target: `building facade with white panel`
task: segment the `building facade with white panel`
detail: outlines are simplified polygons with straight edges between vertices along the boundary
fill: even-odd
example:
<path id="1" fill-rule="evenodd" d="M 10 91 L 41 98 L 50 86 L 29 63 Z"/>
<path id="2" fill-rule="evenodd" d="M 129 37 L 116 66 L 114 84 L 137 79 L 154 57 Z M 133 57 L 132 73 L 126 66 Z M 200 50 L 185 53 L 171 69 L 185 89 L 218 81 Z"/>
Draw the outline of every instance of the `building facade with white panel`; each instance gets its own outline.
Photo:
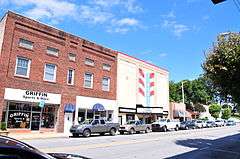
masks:
<path id="1" fill-rule="evenodd" d="M 166 70 L 146 62 L 122 53 L 118 53 L 117 67 L 118 71 L 117 76 L 117 104 L 119 111 L 118 119 L 120 124 L 124 124 L 129 120 L 138 119 L 142 120 L 146 123 L 150 123 L 157 120 L 159 118 L 167 118 L 169 113 L 169 72 Z"/>

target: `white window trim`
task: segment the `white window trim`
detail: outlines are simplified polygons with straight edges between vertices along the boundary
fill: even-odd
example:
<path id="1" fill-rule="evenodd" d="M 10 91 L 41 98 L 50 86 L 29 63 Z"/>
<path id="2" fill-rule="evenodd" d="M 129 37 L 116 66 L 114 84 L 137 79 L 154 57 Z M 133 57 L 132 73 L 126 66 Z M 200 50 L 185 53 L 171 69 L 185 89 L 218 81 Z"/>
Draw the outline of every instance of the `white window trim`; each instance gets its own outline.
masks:
<path id="1" fill-rule="evenodd" d="M 93 87 L 93 82 L 94 74 L 89 72 L 85 72 L 84 75 L 84 85 L 83 83 L 84 88 L 88 88 L 92 89 Z M 85 75 L 87 74 L 91 74 L 92 75 L 91 82 L 91 86 L 89 87 L 85 85 Z"/>
<path id="2" fill-rule="evenodd" d="M 69 54 L 68 52 L 68 57 L 69 61 L 75 62 L 76 60 L 76 54 L 70 52 Z M 74 59 L 75 60 L 71 59 L 70 55 L 74 55 Z"/>
<path id="3" fill-rule="evenodd" d="M 21 47 L 28 49 L 33 50 L 33 48 L 34 42 L 31 41 L 24 38 L 19 38 L 19 44 L 17 44 Z M 29 47 L 25 45 L 21 45 L 21 40 L 25 40 L 26 41 L 31 42 L 31 47 Z"/>
<path id="4" fill-rule="evenodd" d="M 44 71 L 44 75 L 43 80 L 49 82 L 56 82 L 56 77 L 57 69 L 57 65 L 56 64 L 46 63 L 45 62 Z M 55 65 L 54 76 L 54 80 L 49 80 L 45 79 L 45 75 L 46 67 L 47 64 L 54 65 Z"/>
<path id="5" fill-rule="evenodd" d="M 23 57 L 17 56 L 16 61 L 15 67 L 15 71 L 14 76 L 22 77 L 27 78 L 29 78 L 30 73 L 31 61 L 30 59 Z M 25 75 L 21 75 L 17 74 L 17 68 L 18 58 L 20 58 L 25 59 L 29 61 L 28 64 L 27 73 L 26 77 Z"/>
<path id="6" fill-rule="evenodd" d="M 88 66 L 90 66 L 94 67 L 95 65 L 95 61 L 93 59 L 89 58 L 85 58 L 84 64 Z M 87 63 L 88 60 L 92 62 L 93 63 Z"/>
<path id="7" fill-rule="evenodd" d="M 74 69 L 68 69 L 67 78 L 67 84 L 70 85 L 74 85 L 75 71 Z M 69 70 L 72 70 L 72 79 L 71 83 L 68 83 L 69 74 Z"/>
<path id="8" fill-rule="evenodd" d="M 104 90 L 103 87 L 103 80 L 102 83 L 102 90 L 108 92 L 110 91 L 110 79 L 111 81 L 110 77 L 103 77 L 102 80 L 105 78 L 108 79 L 108 90 Z"/>
<path id="9" fill-rule="evenodd" d="M 109 64 L 103 63 L 102 68 L 104 71 L 111 71 L 111 65 Z M 107 69 L 106 70 L 106 68 L 107 68 Z"/>
<path id="10" fill-rule="evenodd" d="M 48 55 L 54 56 L 57 57 L 59 56 L 59 51 L 60 53 L 59 49 L 58 49 L 54 47 L 47 46 L 46 53 Z M 57 52 L 52 52 L 54 51 L 49 50 L 49 48 L 52 49 L 50 48 L 58 50 Z M 49 53 L 49 51 L 50 51 L 50 52 Z"/>

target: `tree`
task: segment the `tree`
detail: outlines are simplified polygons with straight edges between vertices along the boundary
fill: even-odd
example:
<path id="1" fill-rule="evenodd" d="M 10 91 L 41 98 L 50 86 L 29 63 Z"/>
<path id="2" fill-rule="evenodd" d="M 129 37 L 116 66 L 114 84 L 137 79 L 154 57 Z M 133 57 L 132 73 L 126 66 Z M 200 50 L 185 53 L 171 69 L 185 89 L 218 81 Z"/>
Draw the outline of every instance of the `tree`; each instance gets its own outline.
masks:
<path id="1" fill-rule="evenodd" d="M 228 119 L 231 117 L 231 109 L 229 108 L 225 108 L 224 110 L 223 108 L 222 117 L 222 118 L 227 120 Z"/>
<path id="2" fill-rule="evenodd" d="M 206 110 L 204 106 L 202 104 L 198 103 L 194 105 L 195 111 L 202 112 L 206 112 Z"/>
<path id="3" fill-rule="evenodd" d="M 181 87 L 179 83 L 175 83 L 172 81 L 170 81 L 169 84 L 169 93 L 170 91 L 169 97 L 171 102 L 181 102 L 182 100 L 181 91 Z"/>
<path id="4" fill-rule="evenodd" d="M 209 107 L 209 112 L 214 118 L 218 118 L 221 111 L 221 106 L 218 104 L 211 104 Z"/>
<path id="5" fill-rule="evenodd" d="M 221 101 L 236 103 L 240 106 L 240 100 L 239 96 L 240 92 L 240 40 L 240 34 L 238 33 L 226 33 L 218 36 L 217 40 L 213 46 L 213 47 L 208 53 L 206 57 L 206 59 L 202 66 L 204 71 L 204 76 L 209 79 L 211 85 L 215 90 Z"/>

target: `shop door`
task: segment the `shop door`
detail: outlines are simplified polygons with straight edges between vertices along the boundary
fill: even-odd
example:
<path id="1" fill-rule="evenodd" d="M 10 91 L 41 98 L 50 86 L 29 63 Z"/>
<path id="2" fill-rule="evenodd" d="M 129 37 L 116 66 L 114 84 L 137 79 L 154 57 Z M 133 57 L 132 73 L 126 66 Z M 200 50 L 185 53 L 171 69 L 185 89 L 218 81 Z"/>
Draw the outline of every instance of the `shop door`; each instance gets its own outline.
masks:
<path id="1" fill-rule="evenodd" d="M 73 124 L 73 113 L 65 113 L 64 116 L 64 133 L 66 134 L 70 134 L 70 129 Z"/>
<path id="2" fill-rule="evenodd" d="M 31 129 L 32 130 L 39 130 L 40 126 L 40 113 L 32 113 Z"/>

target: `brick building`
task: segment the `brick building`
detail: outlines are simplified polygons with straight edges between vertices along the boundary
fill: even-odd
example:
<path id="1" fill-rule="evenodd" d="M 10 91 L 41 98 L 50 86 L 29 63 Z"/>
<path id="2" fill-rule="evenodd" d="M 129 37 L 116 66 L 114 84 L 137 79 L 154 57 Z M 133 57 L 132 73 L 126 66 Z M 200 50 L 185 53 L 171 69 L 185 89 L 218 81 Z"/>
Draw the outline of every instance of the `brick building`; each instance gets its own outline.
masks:
<path id="1" fill-rule="evenodd" d="M 17 14 L 9 11 L 5 15 L 1 20 L 0 25 L 0 119 L 8 124 L 7 126 L 10 131 L 29 131 L 33 130 L 62 132 L 67 131 L 73 122 L 77 123 L 87 118 L 95 118 L 104 117 L 109 120 L 118 121 L 118 112 L 116 100 L 117 57 L 117 52 L 103 47 L 89 41 L 62 31 Z"/>

